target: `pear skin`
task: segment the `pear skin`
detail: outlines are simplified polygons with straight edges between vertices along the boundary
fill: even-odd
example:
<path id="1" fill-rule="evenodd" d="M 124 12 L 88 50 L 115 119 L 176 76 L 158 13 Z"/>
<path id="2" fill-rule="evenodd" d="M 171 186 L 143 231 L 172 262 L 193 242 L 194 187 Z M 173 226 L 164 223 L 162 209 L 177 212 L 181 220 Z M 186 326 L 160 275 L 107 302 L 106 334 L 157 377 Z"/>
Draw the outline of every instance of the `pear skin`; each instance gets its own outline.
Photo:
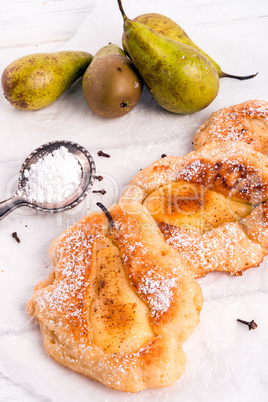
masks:
<path id="1" fill-rule="evenodd" d="M 219 80 L 217 71 L 210 61 L 196 49 L 182 43 L 169 39 L 140 23 L 129 19 L 125 14 L 120 0 L 117 1 L 124 20 L 124 28 L 127 50 L 132 60 L 142 77 L 151 94 L 158 104 L 170 112 L 182 114 L 190 114 L 201 110 L 210 104 L 216 98 L 219 88 Z"/>
<path id="2" fill-rule="evenodd" d="M 98 50 L 99 51 L 95 54 L 94 59 L 95 59 L 98 57 L 104 56 L 112 54 L 115 54 L 126 57 L 126 55 L 123 49 L 122 49 L 118 46 L 112 43 L 109 43 L 109 44 L 105 46 Z"/>
<path id="3" fill-rule="evenodd" d="M 219 78 L 227 77 L 242 80 L 250 79 L 256 76 L 258 74 L 253 74 L 245 76 L 239 76 L 228 74 L 223 72 L 219 64 L 216 62 L 205 52 L 197 45 L 193 42 L 184 30 L 175 22 L 169 18 L 163 15 L 155 13 L 146 13 L 148 14 L 143 14 L 133 19 L 133 20 L 141 23 L 152 29 L 162 35 L 168 38 L 185 44 L 194 48 L 204 55 L 214 66 L 218 72 Z M 122 42 L 124 50 L 126 50 L 125 35 L 123 33 Z"/>
<path id="4" fill-rule="evenodd" d="M 14 61 L 6 67 L 2 75 L 2 85 L 5 96 L 10 103 L 15 107 L 22 110 L 35 110 L 43 108 L 51 104 L 82 75 L 83 75 L 91 61 L 93 56 L 89 53 L 80 51 L 61 51 L 53 53 L 40 53 L 22 57 Z"/>
<path id="5" fill-rule="evenodd" d="M 98 115 L 105 118 L 117 118 L 123 116 L 131 111 L 137 104 L 142 94 L 143 84 L 140 76 L 131 60 L 126 55 L 123 50 L 114 44 L 110 44 L 100 49 L 94 57 L 92 62 L 89 66 L 84 75 L 82 83 L 83 93 L 86 100 L 90 108 Z"/>

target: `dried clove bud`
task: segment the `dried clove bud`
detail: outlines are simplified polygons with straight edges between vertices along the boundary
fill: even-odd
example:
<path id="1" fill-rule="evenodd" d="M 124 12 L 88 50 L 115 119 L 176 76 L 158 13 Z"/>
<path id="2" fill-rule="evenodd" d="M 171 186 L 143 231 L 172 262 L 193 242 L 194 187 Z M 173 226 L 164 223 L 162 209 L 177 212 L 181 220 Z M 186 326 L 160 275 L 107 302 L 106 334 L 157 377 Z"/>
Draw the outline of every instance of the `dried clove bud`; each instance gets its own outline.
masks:
<path id="1" fill-rule="evenodd" d="M 106 153 L 104 153 L 101 149 L 99 152 L 98 150 L 98 154 L 97 152 L 98 156 L 102 156 L 108 158 L 110 158 L 110 155 Z"/>
<path id="2" fill-rule="evenodd" d="M 18 242 L 16 243 L 20 243 L 20 240 L 17 234 L 17 232 L 13 232 L 12 235 L 12 237 Z"/>
<path id="3" fill-rule="evenodd" d="M 103 180 L 103 176 L 99 175 L 94 177 L 96 178 L 95 179 L 99 181 L 102 181 Z"/>
<path id="4" fill-rule="evenodd" d="M 104 195 L 105 193 L 106 195 L 106 190 L 104 189 L 100 190 L 95 190 L 91 192 L 95 193 L 99 193 Z"/>
<path id="5" fill-rule="evenodd" d="M 110 225 L 110 229 L 112 229 L 114 224 L 113 221 L 112 217 L 108 210 L 107 209 L 102 203 L 99 202 L 95 204 L 97 205 L 97 206 L 102 209 L 103 213 L 104 212 L 108 219 Z"/>
<path id="6" fill-rule="evenodd" d="M 253 320 L 249 322 L 244 320 L 238 319 L 237 320 L 237 321 L 248 326 L 249 328 L 249 330 L 256 329 L 258 326 L 254 320 Z"/>

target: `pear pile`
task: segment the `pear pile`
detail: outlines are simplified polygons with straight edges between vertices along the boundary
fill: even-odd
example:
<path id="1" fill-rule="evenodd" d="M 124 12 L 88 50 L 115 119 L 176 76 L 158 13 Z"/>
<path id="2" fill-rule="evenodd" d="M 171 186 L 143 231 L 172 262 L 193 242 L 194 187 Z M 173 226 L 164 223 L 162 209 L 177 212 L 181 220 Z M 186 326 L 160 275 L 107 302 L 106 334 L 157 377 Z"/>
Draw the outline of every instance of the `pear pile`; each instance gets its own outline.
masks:
<path id="1" fill-rule="evenodd" d="M 46 107 L 58 99 L 78 78 L 82 77 L 83 94 L 88 105 L 97 115 L 106 118 L 118 118 L 128 113 L 136 106 L 140 99 L 144 83 L 156 102 L 167 111 L 180 114 L 189 114 L 197 112 L 208 106 L 217 96 L 219 89 L 219 79 L 224 77 L 235 78 L 241 80 L 253 78 L 256 74 L 245 76 L 236 76 L 224 73 L 218 64 L 192 41 L 183 29 L 176 23 L 167 17 L 154 13 L 140 15 L 132 20 L 127 17 L 124 11 L 121 0 L 117 0 L 124 22 L 122 44 L 123 50 L 116 45 L 110 44 L 100 49 L 93 57 L 90 53 L 79 51 L 63 51 L 52 53 L 42 53 L 25 56 L 14 61 L 6 67 L 2 75 L 2 85 L 5 97 L 14 107 L 23 110 L 36 110 Z"/>

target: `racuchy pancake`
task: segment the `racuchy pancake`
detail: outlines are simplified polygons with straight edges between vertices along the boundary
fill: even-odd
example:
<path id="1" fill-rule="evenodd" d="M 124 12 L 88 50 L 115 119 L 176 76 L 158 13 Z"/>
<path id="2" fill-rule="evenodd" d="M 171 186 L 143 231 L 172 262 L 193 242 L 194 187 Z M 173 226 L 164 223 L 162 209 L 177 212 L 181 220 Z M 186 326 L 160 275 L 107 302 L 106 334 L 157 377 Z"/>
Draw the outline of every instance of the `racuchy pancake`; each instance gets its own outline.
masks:
<path id="1" fill-rule="evenodd" d="M 141 205 L 127 205 L 128 213 L 117 205 L 109 209 L 113 223 L 110 225 L 104 213 L 92 213 L 68 229 L 52 243 L 49 251 L 54 267 L 48 279 L 37 284 L 28 305 L 28 311 L 40 324 L 45 348 L 50 355 L 61 364 L 117 390 L 136 392 L 149 387 L 162 387 L 172 385 L 181 376 L 185 369 L 186 359 L 182 346 L 197 326 L 202 302 L 201 290 L 179 253 L 166 243 L 152 216 Z"/>
<path id="2" fill-rule="evenodd" d="M 140 204 L 146 207 L 157 223 L 168 244 L 178 250 L 197 278 L 213 271 L 223 271 L 236 276 L 248 268 L 260 265 L 268 250 L 268 158 L 243 142 L 233 141 L 225 141 L 217 143 L 211 143 L 183 157 L 169 156 L 161 159 L 138 173 L 130 182 L 120 200 L 121 207 L 126 209 L 129 202 Z"/>

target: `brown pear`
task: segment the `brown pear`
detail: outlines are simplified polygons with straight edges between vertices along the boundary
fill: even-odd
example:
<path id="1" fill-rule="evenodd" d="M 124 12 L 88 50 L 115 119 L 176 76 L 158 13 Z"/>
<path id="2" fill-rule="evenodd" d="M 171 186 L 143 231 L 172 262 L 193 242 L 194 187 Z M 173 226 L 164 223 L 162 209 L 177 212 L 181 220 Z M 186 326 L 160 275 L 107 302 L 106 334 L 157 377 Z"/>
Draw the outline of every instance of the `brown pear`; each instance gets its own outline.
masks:
<path id="1" fill-rule="evenodd" d="M 110 44 L 100 49 L 94 57 L 92 62 L 86 71 L 84 75 L 82 84 L 84 96 L 88 104 L 93 111 L 100 116 L 107 118 L 117 118 L 123 116 L 131 111 L 137 104 L 140 98 L 142 91 L 142 81 L 132 61 L 125 55 L 124 51 L 114 44 Z"/>

